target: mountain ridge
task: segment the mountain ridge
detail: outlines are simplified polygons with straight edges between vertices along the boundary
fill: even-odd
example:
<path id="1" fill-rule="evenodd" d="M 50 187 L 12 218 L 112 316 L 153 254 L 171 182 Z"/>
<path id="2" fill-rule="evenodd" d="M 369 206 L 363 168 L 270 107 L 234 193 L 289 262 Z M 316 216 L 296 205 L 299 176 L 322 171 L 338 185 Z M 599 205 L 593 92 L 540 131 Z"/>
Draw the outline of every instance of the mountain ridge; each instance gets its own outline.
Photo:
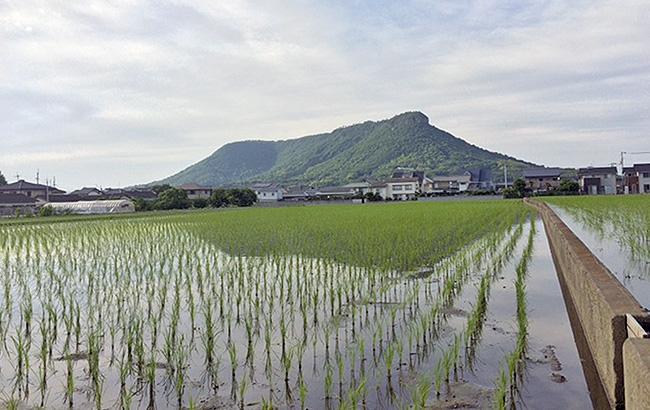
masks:
<path id="1" fill-rule="evenodd" d="M 397 165 L 425 170 L 428 175 L 448 175 L 476 168 L 490 168 L 495 176 L 499 174 L 499 162 L 507 161 L 510 175 L 519 175 L 523 168 L 538 165 L 503 154 L 483 149 L 430 124 L 428 116 L 418 111 L 409 111 L 381 121 L 369 121 L 337 128 L 330 132 L 310 135 L 292 139 L 270 141 L 250 139 L 226 144 L 204 159 L 171 176 L 156 182 L 177 185 L 185 183 L 196 183 L 212 186 L 228 186 L 245 185 L 256 182 L 276 182 L 286 184 L 322 185 L 339 184 L 366 178 L 386 178 Z"/>

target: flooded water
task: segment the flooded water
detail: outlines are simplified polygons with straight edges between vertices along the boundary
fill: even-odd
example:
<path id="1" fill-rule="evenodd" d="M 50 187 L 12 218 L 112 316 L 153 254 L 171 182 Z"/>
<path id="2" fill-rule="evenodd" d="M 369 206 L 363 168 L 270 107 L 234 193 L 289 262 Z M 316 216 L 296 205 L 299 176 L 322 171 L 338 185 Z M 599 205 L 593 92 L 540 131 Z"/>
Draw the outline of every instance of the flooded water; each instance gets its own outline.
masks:
<path id="1" fill-rule="evenodd" d="M 353 408 L 384 409 L 405 408 L 417 401 L 433 408 L 492 408 L 499 389 L 499 375 L 511 370 L 514 356 L 516 377 L 508 385 L 507 402 L 518 408 L 591 409 L 592 403 L 542 223 L 538 219 L 535 233 L 529 221 L 482 239 L 424 271 L 410 273 L 364 269 L 295 255 L 231 256 L 187 230 L 187 226 L 172 224 L 111 229 L 112 235 L 99 235 L 95 244 L 67 241 L 66 226 L 56 226 L 67 247 L 59 253 L 43 248 L 48 243 L 18 239 L 7 242 L 3 263 L 5 278 L 3 336 L 12 343 L 0 358 L 0 406 L 10 399 L 22 406 L 53 408 L 188 408 L 261 408 L 272 404 L 274 408 Z M 151 237 L 160 239 L 158 248 L 150 247 Z"/>
<path id="2" fill-rule="evenodd" d="M 617 240 L 612 226 L 603 225 L 600 231 L 593 230 L 579 221 L 570 213 L 557 205 L 549 205 L 565 223 L 591 251 L 617 278 L 632 294 L 643 307 L 650 308 L 650 261 L 639 260 L 634 258 L 629 250 Z"/>

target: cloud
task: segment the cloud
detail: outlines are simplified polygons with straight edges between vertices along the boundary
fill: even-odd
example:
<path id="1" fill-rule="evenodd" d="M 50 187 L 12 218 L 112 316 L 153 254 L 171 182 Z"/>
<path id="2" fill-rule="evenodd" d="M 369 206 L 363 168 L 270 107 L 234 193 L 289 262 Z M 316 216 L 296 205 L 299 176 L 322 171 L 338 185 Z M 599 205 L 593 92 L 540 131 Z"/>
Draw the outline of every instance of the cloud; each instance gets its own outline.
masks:
<path id="1" fill-rule="evenodd" d="M 6 174 L 32 174 L 38 166 L 69 186 L 132 184 L 164 177 L 205 156 L 229 141 L 254 138 L 274 139 L 300 136 L 370 119 L 385 118 L 407 110 L 423 110 L 436 125 L 481 146 L 549 165 L 574 166 L 614 162 L 617 151 L 648 151 L 645 133 L 650 127 L 650 25 L 650 5 L 645 1 L 531 1 L 506 2 L 489 0 L 447 1 L 268 1 L 188 2 L 179 0 L 157 1 L 80 2 L 23 0 L 0 3 L 0 145 L 0 169 Z"/>

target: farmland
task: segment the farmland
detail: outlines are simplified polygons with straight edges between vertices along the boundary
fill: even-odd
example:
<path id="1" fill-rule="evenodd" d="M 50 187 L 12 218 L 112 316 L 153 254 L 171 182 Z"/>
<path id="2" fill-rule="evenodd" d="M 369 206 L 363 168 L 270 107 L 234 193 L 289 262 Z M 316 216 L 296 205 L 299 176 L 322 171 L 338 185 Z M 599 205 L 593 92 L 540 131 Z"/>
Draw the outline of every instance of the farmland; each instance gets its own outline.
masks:
<path id="1" fill-rule="evenodd" d="M 570 228 L 574 231 L 633 294 L 643 305 L 650 306 L 650 201 L 647 196 L 637 195 L 635 196 L 612 196 L 568 197 L 549 198 L 546 200 L 560 215 Z"/>
<path id="2" fill-rule="evenodd" d="M 528 282 L 541 227 L 531 210 L 515 200 L 483 202 L 314 207 L 148 215 L 144 217 L 1 224 L 0 229 L 0 295 L 0 398 L 5 406 L 159 408 L 240 408 L 252 405 L 262 408 L 379 408 L 422 407 L 451 400 L 461 386 L 487 385 L 474 396 L 499 409 L 521 403 L 528 357 L 536 355 L 531 334 Z"/>

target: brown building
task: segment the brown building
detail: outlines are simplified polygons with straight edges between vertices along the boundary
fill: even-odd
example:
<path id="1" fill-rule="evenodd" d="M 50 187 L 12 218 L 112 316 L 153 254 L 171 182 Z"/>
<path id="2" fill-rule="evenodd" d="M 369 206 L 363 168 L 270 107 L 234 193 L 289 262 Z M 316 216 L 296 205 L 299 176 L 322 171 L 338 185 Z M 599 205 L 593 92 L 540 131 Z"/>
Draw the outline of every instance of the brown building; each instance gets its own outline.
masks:
<path id="1" fill-rule="evenodd" d="M 527 187 L 537 192 L 542 191 L 550 191 L 559 187 L 561 180 L 561 169 L 557 168 L 531 168 L 523 171 L 524 180 L 526 181 Z"/>

